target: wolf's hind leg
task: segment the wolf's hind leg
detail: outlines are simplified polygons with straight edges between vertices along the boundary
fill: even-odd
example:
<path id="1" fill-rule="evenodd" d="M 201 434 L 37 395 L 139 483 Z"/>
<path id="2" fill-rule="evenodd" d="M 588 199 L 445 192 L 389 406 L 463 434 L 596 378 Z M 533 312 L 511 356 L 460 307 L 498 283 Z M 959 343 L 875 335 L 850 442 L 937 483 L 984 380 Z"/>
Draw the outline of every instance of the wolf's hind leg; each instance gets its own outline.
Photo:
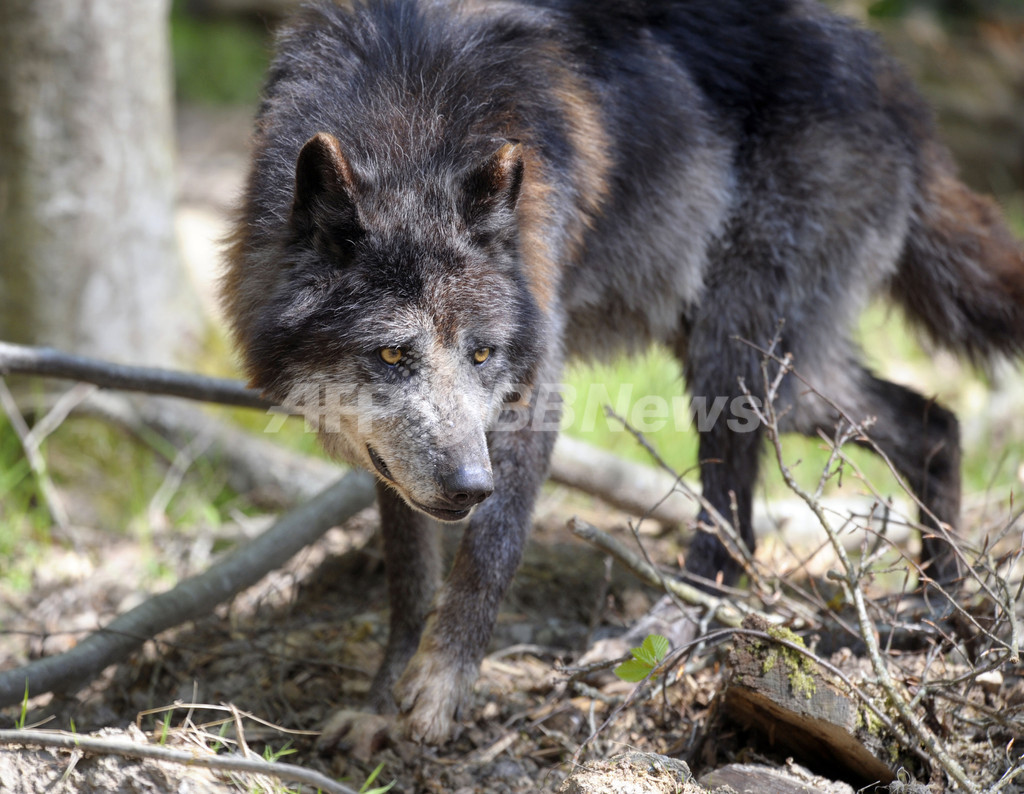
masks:
<path id="1" fill-rule="evenodd" d="M 739 381 L 756 396 L 763 381 L 755 351 L 709 321 L 694 331 L 684 355 L 687 383 L 693 400 L 712 406 L 725 398 L 723 411 L 694 411 L 699 437 L 699 459 L 703 497 L 724 519 L 732 523 L 742 542 L 750 552 L 754 552 L 755 542 L 752 524 L 752 501 L 758 474 L 762 430 L 758 422 L 737 422 L 731 412 L 737 400 L 745 397 Z M 691 543 L 686 556 L 686 570 L 700 579 L 714 582 L 720 575 L 722 584 L 733 585 L 743 570 L 715 532 L 699 531 Z M 701 510 L 698 521 L 702 524 L 716 527 L 708 510 Z"/>
<path id="2" fill-rule="evenodd" d="M 922 563 L 930 563 L 926 574 L 943 584 L 952 583 L 960 573 L 958 557 L 950 544 L 943 539 L 940 524 L 955 534 L 959 523 L 961 487 L 959 426 L 955 415 L 946 408 L 906 387 L 879 378 L 852 361 L 840 377 L 825 378 L 819 385 L 820 392 L 840 404 L 852 421 L 875 420 L 866 430 L 869 441 L 857 441 L 859 445 L 882 452 L 905 479 L 922 506 L 919 519 L 926 532 L 922 540 Z M 816 396 L 807 394 L 802 405 L 790 415 L 784 430 L 792 430 L 813 436 L 820 430 L 831 437 L 840 416 Z"/>
<path id="3" fill-rule="evenodd" d="M 953 413 L 936 402 L 900 385 L 883 380 L 865 372 L 865 392 L 868 413 L 878 418 L 868 432 L 869 436 L 903 476 L 923 506 L 919 520 L 925 530 L 922 540 L 922 563 L 931 563 L 926 574 L 945 585 L 952 582 L 961 574 L 958 558 L 953 548 L 942 538 L 941 522 L 954 534 L 959 526 L 961 490 L 961 453 L 958 421 Z"/>

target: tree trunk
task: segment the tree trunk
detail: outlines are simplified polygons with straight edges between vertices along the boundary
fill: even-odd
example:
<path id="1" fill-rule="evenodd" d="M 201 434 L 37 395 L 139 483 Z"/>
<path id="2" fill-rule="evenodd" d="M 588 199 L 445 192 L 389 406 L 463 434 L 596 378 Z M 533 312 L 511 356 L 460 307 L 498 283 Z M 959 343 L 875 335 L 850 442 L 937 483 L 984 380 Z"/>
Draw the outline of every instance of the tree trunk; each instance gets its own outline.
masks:
<path id="1" fill-rule="evenodd" d="M 173 222 L 174 191 L 172 101 L 167 0 L 3 0 L 0 4 L 0 338 L 18 342 L 50 345 L 128 363 L 169 364 L 192 347 L 201 317 L 176 253 Z"/>

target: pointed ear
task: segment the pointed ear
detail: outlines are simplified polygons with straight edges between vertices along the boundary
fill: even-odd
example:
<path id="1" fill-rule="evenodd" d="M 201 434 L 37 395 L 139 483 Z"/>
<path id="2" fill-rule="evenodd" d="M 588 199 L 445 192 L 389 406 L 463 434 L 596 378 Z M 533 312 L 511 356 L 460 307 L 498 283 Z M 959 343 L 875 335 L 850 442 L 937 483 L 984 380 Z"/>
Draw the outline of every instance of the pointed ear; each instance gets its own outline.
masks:
<path id="1" fill-rule="evenodd" d="M 339 231 L 359 225 L 354 201 L 355 177 L 337 139 L 328 133 L 320 132 L 308 140 L 301 149 L 297 160 L 295 176 L 295 187 L 291 218 L 293 227 L 300 235 L 307 236 L 318 230 L 332 236 L 332 231 Z"/>
<path id="2" fill-rule="evenodd" d="M 503 209 L 513 210 L 518 200 L 523 179 L 524 170 L 523 147 L 517 142 L 506 142 L 481 166 L 471 171 L 465 181 L 465 187 L 467 218 L 471 224 L 480 221 L 487 215 Z"/>

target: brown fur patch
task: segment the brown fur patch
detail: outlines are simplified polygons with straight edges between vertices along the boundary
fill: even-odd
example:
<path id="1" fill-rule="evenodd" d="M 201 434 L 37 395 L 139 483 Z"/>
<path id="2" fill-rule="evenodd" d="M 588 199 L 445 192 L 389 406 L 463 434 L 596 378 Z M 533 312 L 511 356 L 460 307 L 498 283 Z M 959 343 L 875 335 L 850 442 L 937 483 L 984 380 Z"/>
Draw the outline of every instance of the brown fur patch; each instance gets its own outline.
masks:
<path id="1" fill-rule="evenodd" d="M 538 48 L 537 56 L 551 65 L 554 97 L 561 107 L 573 153 L 572 171 L 574 202 L 571 218 L 563 218 L 565 239 L 555 241 L 552 221 L 565 211 L 558 203 L 541 160 L 534 151 L 524 150 L 524 176 L 518 205 L 521 248 L 525 273 L 533 298 L 546 315 L 552 308 L 559 291 L 562 266 L 576 258 L 581 249 L 586 231 L 600 214 L 610 190 L 607 180 L 612 167 L 611 144 L 601 120 L 597 101 L 581 77 L 568 66 L 573 60 L 556 42 L 548 42 Z M 518 16 L 524 9 L 516 3 L 491 0 L 462 0 L 458 7 L 460 12 L 468 17 L 499 17 L 504 14 Z M 519 137 L 511 129 L 510 137 Z"/>
<path id="2" fill-rule="evenodd" d="M 573 153 L 573 169 L 574 215 L 564 220 L 566 236 L 558 252 L 565 261 L 555 261 L 556 252 L 552 248 L 550 219 L 557 216 L 558 209 L 552 205 L 552 187 L 546 182 L 542 164 L 535 154 L 528 152 L 525 161 L 526 169 L 520 201 L 521 235 L 524 265 L 532 292 L 542 310 L 547 313 L 558 292 L 561 267 L 575 259 L 581 249 L 586 231 L 596 220 L 609 193 L 607 180 L 612 164 L 609 153 L 610 143 L 601 122 L 596 100 L 580 78 L 567 68 L 562 68 L 555 81 L 554 95 L 562 108 Z M 564 55 L 552 51 L 550 57 L 553 64 L 566 60 Z"/>
<path id="3" fill-rule="evenodd" d="M 533 151 L 527 151 L 524 160 L 524 178 L 518 205 L 518 211 L 520 220 L 521 248 L 524 270 L 531 293 L 544 314 L 550 311 L 559 286 L 559 266 L 554 260 L 549 234 L 546 228 L 554 208 L 551 204 L 552 189 L 545 178 L 541 161 Z"/>
<path id="4" fill-rule="evenodd" d="M 1009 231 L 998 204 L 990 198 L 976 194 L 947 171 L 942 171 L 932 177 L 925 189 L 934 204 L 936 215 L 934 222 L 936 229 L 948 239 L 952 247 L 974 253 L 974 259 L 983 271 L 994 280 L 1002 291 L 1024 312 L 1024 248 Z"/>
<path id="5" fill-rule="evenodd" d="M 1008 229 L 996 202 L 973 193 L 957 179 L 945 149 L 936 142 L 925 143 L 921 154 L 924 176 L 918 203 L 900 268 L 893 282 L 893 294 L 933 341 L 961 352 L 980 365 L 999 355 L 1017 356 L 1024 353 L 1024 249 Z"/>
<path id="6" fill-rule="evenodd" d="M 580 223 L 574 231 L 576 245 L 581 244 L 585 228 L 591 226 L 601 213 L 603 205 L 609 194 L 608 176 L 612 167 L 612 160 L 609 154 L 610 144 L 597 108 L 597 101 L 578 76 L 566 70 L 556 90 L 556 95 L 561 103 L 570 127 L 570 139 L 574 150 L 576 162 L 575 180 L 578 206 L 582 212 L 579 218 Z"/>

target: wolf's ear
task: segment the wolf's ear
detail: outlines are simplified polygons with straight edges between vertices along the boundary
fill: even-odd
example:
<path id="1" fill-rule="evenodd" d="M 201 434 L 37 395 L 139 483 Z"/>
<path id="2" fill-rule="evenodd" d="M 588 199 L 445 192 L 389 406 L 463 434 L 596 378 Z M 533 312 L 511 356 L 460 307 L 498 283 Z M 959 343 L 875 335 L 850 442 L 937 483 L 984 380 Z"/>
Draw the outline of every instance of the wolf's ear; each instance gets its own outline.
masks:
<path id="1" fill-rule="evenodd" d="M 320 132 L 308 140 L 301 149 L 296 164 L 294 197 L 291 213 L 291 225 L 300 236 L 308 237 L 320 232 L 331 238 L 351 233 L 358 225 L 358 217 L 354 200 L 356 179 L 337 139 L 328 133 Z"/>
<path id="2" fill-rule="evenodd" d="M 481 221 L 487 216 L 503 209 L 510 210 L 514 209 L 518 200 L 523 179 L 524 170 L 523 147 L 517 142 L 506 142 L 481 166 L 471 171 L 465 181 L 466 215 L 471 224 Z"/>

